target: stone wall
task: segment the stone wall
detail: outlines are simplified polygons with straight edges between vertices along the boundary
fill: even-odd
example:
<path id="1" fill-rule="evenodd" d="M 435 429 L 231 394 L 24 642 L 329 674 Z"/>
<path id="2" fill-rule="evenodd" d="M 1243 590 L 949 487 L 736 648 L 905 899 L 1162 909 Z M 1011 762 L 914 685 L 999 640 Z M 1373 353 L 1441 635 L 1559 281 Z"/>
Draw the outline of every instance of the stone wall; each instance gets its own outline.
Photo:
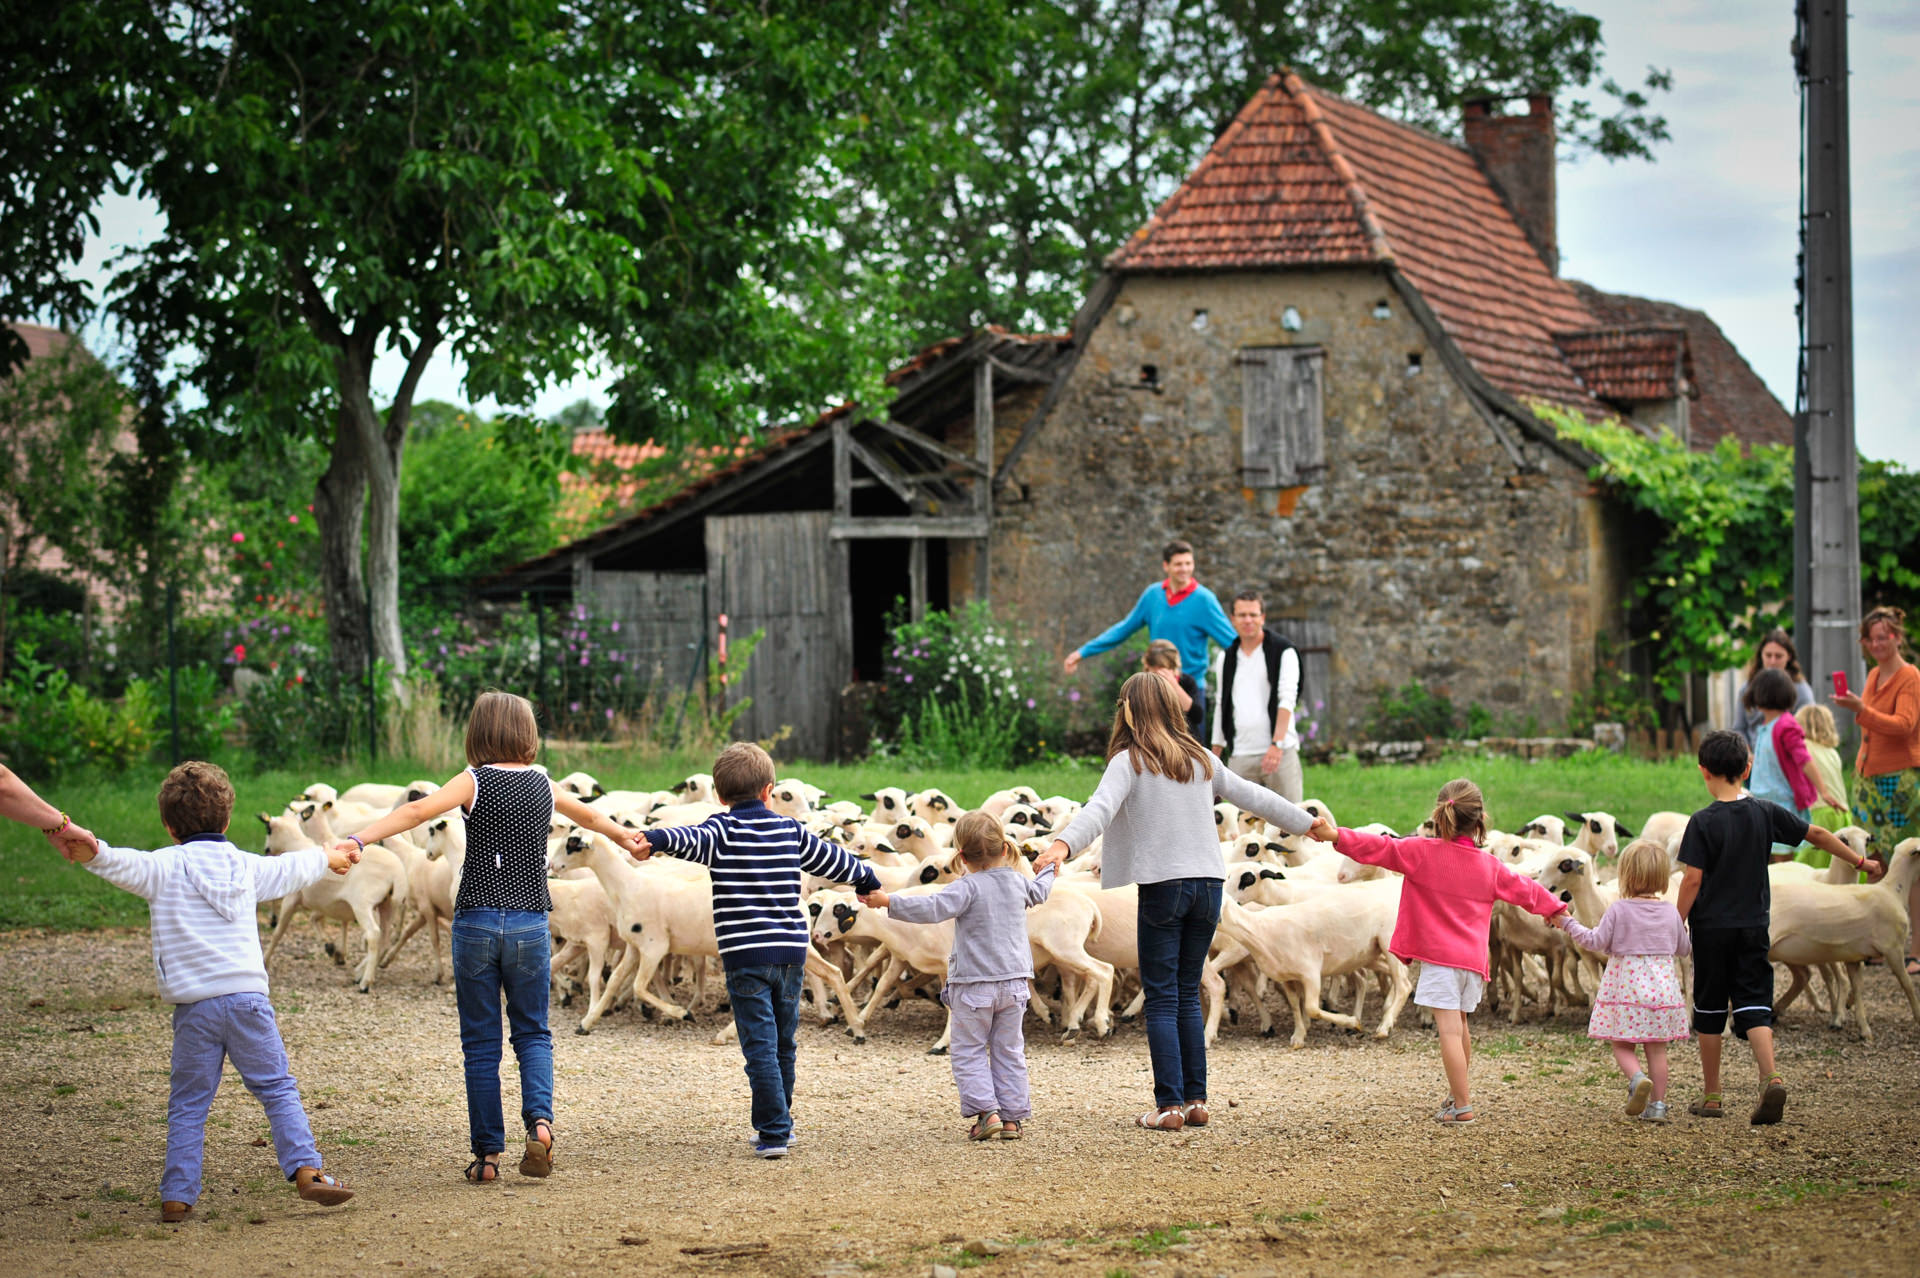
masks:
<path id="1" fill-rule="evenodd" d="M 993 601 L 1018 612 L 1062 654 L 1119 618 L 1158 571 L 1158 549 L 1169 537 L 1184 536 L 1196 545 L 1200 578 L 1225 599 L 1244 585 L 1264 590 L 1270 616 L 1315 618 L 1333 631 L 1330 730 L 1351 735 L 1379 690 L 1417 677 L 1464 706 L 1475 701 L 1556 730 L 1564 720 L 1565 697 L 1590 679 L 1596 630 L 1615 623 L 1624 596 L 1611 518 L 1579 469 L 1547 452 L 1545 473 L 1523 473 L 1453 380 L 1383 275 L 1355 270 L 1131 278 L 1098 327 L 1069 385 L 996 506 L 990 569 Z M 1240 487 L 1241 347 L 1293 344 L 1325 347 L 1325 475 L 1303 491 L 1249 490 Z"/>

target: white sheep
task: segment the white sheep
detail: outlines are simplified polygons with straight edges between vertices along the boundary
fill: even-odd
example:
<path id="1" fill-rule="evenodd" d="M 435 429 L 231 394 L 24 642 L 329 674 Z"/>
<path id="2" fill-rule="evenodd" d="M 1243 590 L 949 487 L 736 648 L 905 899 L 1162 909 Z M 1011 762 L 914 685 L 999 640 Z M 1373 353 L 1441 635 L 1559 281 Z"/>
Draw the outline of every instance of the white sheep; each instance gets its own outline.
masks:
<path id="1" fill-rule="evenodd" d="M 326 918 L 351 920 L 359 925 L 366 941 L 366 954 L 356 971 L 356 986 L 363 994 L 371 991 L 379 963 L 383 938 L 391 936 L 398 912 L 404 908 L 408 887 L 406 871 L 399 856 L 378 844 L 363 849 L 360 861 L 344 876 L 330 875 L 280 899 L 277 905 L 278 920 L 263 956 L 263 964 L 270 964 L 293 918 L 304 909 Z M 297 848 L 317 845 L 290 816 L 283 814 L 267 818 L 269 856 Z"/>
<path id="2" fill-rule="evenodd" d="M 1772 885 L 1769 959 L 1789 966 L 1793 976 L 1788 990 L 1776 1006 L 1776 1014 L 1787 1007 L 1807 985 L 1808 968 L 1822 964 L 1847 964 L 1850 990 L 1847 1004 L 1853 1008 L 1863 1040 L 1873 1040 L 1862 997 L 1862 960 L 1877 955 L 1902 988 L 1916 1022 L 1920 1022 L 1920 995 L 1904 966 L 1912 930 L 1907 911 L 1908 894 L 1920 872 L 1920 838 L 1909 838 L 1896 846 L 1888 871 L 1879 883 L 1867 885 L 1837 885 L 1813 882 L 1785 882 Z"/>

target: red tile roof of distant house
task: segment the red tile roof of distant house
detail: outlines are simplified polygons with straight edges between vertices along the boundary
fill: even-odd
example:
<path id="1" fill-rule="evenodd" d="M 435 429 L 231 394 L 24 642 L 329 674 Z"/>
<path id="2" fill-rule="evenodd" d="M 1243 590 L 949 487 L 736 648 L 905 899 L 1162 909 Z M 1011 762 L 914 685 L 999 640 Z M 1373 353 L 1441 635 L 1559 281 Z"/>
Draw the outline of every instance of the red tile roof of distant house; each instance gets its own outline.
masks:
<path id="1" fill-rule="evenodd" d="M 1689 435 L 1694 448 L 1709 448 L 1729 433 L 1749 443 L 1791 444 L 1793 418 L 1713 320 L 1702 311 L 1667 302 L 1604 292 L 1579 281 L 1568 282 L 1602 324 L 1624 326 L 1662 326 L 1685 331 L 1689 362 L 1687 374 L 1693 396 L 1689 409 Z"/>
<path id="2" fill-rule="evenodd" d="M 1498 188 L 1469 149 L 1282 74 L 1270 76 L 1178 189 L 1106 263 L 1124 273 L 1379 265 L 1397 269 L 1425 302 L 1450 340 L 1489 384 L 1521 400 L 1544 399 L 1591 410 L 1677 394 L 1676 369 L 1693 383 L 1693 439 L 1703 446 L 1730 430 L 1754 442 L 1791 436 L 1786 414 L 1706 315 L 1667 304 L 1612 298 L 1556 276 L 1529 241 Z"/>

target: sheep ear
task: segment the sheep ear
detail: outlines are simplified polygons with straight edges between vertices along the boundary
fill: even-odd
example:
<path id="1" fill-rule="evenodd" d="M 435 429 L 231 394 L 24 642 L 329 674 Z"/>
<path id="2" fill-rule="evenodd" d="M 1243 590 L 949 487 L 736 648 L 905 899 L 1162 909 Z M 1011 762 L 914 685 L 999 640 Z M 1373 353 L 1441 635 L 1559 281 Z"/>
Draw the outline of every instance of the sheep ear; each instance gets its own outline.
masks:
<path id="1" fill-rule="evenodd" d="M 313 805 L 308 805 L 300 814 L 302 820 L 310 819 L 315 815 L 316 809 Z"/>
<path id="2" fill-rule="evenodd" d="M 261 810 L 257 815 L 262 824 L 271 830 L 272 824 L 272 817 L 267 813 Z"/>
<path id="3" fill-rule="evenodd" d="M 1631 839 L 1636 837 L 1634 831 L 1616 820 L 1615 824 L 1616 830 L 1619 836 Z"/>
<path id="4" fill-rule="evenodd" d="M 332 800 L 328 800 L 321 805 L 324 810 L 330 810 L 333 808 L 334 804 Z"/>
<path id="5" fill-rule="evenodd" d="M 1585 815 L 1579 812 L 1567 811 L 1562 814 L 1569 821 L 1575 823 L 1583 823 L 1586 819 Z"/>
<path id="6" fill-rule="evenodd" d="M 877 800 L 877 795 L 873 793 L 865 793 L 858 796 L 863 800 L 872 802 Z"/>
<path id="7" fill-rule="evenodd" d="M 592 797 L 596 798 L 604 796 L 607 792 L 601 784 L 596 781 L 591 788 Z"/>

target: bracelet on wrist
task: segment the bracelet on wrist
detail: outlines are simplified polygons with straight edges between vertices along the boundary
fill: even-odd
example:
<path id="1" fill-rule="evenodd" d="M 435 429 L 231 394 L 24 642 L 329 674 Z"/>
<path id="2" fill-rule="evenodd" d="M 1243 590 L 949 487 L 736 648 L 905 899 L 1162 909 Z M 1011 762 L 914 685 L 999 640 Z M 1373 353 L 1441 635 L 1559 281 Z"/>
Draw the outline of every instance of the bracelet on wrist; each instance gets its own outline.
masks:
<path id="1" fill-rule="evenodd" d="M 71 818 L 63 811 L 59 813 L 60 823 L 53 827 L 43 828 L 43 834 L 49 837 L 53 837 L 63 832 L 72 825 Z"/>
<path id="2" fill-rule="evenodd" d="M 354 842 L 359 850 L 364 851 L 366 846 L 364 841 L 356 834 L 350 834 L 345 837 Z"/>

